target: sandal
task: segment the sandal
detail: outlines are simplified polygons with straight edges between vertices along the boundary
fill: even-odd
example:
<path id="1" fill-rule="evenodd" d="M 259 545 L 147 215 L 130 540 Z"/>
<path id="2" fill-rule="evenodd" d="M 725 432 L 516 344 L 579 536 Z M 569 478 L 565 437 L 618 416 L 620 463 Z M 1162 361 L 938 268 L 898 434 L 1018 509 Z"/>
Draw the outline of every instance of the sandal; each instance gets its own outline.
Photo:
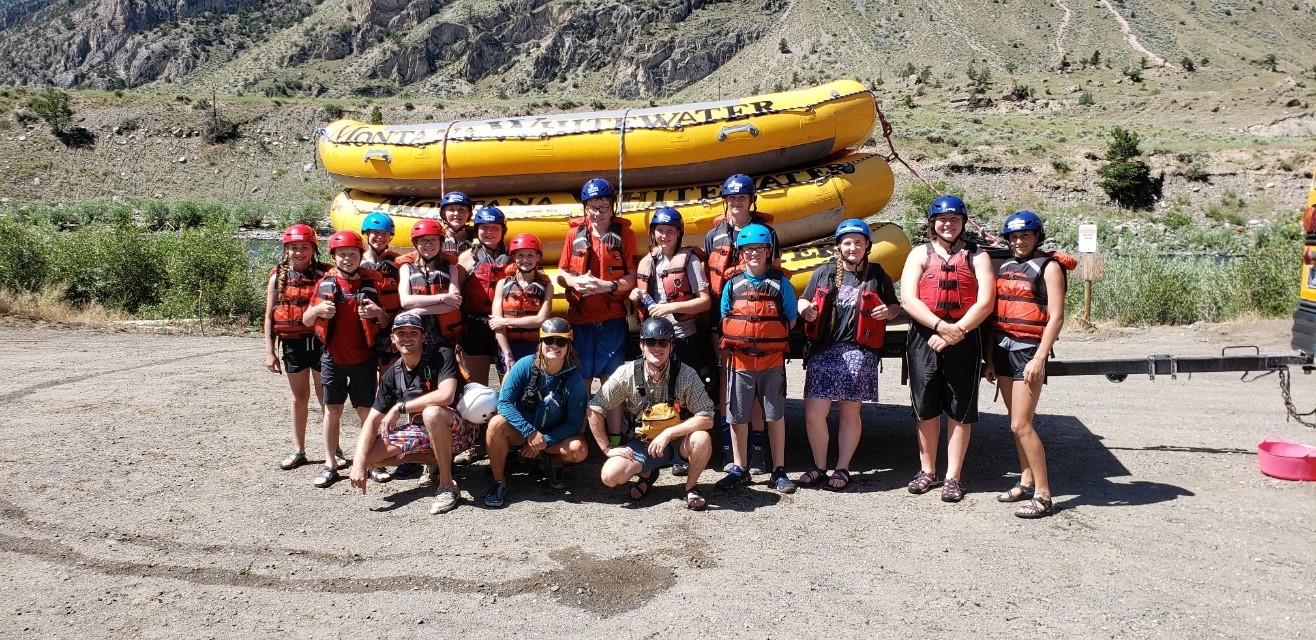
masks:
<path id="1" fill-rule="evenodd" d="M 292 451 L 280 464 L 280 468 L 283 470 L 291 470 L 306 464 L 308 463 L 308 459 L 304 453 L 300 451 Z"/>
<path id="2" fill-rule="evenodd" d="M 340 478 L 337 470 L 325 466 L 313 481 L 313 485 L 317 488 L 327 488 Z"/>
<path id="3" fill-rule="evenodd" d="M 797 485 L 805 487 L 815 487 L 826 481 L 828 477 L 825 469 L 815 466 L 800 475 L 796 483 Z"/>
<path id="4" fill-rule="evenodd" d="M 649 491 L 652 485 L 657 478 L 658 470 L 656 469 L 646 474 L 640 474 L 635 481 L 630 484 L 630 498 L 633 503 L 643 499 Z"/>
<path id="5" fill-rule="evenodd" d="M 688 488 L 686 497 L 687 503 L 687 509 L 694 511 L 702 511 L 706 509 L 707 505 L 707 501 L 697 487 Z"/>
<path id="6" fill-rule="evenodd" d="M 833 472 L 824 488 L 830 491 L 837 492 L 842 492 L 848 487 L 851 481 L 851 476 L 847 469 L 843 468 L 836 468 Z"/>
<path id="7" fill-rule="evenodd" d="M 1009 503 L 1021 501 L 1030 498 L 1034 495 L 1034 487 L 1019 482 L 1008 490 L 995 497 L 998 502 Z"/>
<path id="8" fill-rule="evenodd" d="M 1052 499 L 1039 497 L 1034 496 L 1028 504 L 1015 511 L 1014 516 L 1026 519 L 1036 519 L 1052 515 L 1054 512 Z"/>
<path id="9" fill-rule="evenodd" d="M 947 478 L 944 482 L 941 494 L 941 500 L 944 502 L 958 502 L 962 500 L 965 494 L 958 479 L 954 478 Z"/>
<path id="10" fill-rule="evenodd" d="M 920 470 L 914 479 L 908 485 L 908 492 L 915 494 L 923 494 L 929 491 L 931 488 L 941 484 L 936 478 L 935 474 Z"/>

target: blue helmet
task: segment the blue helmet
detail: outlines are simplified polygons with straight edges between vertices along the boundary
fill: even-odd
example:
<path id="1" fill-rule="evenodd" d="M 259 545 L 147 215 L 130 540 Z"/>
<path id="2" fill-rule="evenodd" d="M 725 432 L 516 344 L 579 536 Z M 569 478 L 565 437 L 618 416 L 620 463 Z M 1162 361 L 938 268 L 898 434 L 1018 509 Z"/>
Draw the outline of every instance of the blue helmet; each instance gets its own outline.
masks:
<path id="1" fill-rule="evenodd" d="M 395 227 L 394 223 L 388 215 L 382 213 L 374 212 L 367 215 L 364 219 L 361 226 L 361 234 L 371 231 L 383 231 L 391 234 L 395 232 Z"/>
<path id="2" fill-rule="evenodd" d="M 744 174 L 735 174 L 726 179 L 722 186 L 720 194 L 723 197 L 734 195 L 755 195 L 756 190 L 753 179 Z"/>
<path id="3" fill-rule="evenodd" d="M 845 235 L 855 233 L 862 235 L 871 242 L 871 232 L 867 223 L 859 219 L 851 218 L 841 222 L 836 229 L 834 235 L 834 240 L 838 242 Z"/>
<path id="4" fill-rule="evenodd" d="M 757 223 L 750 224 L 740 230 L 736 239 L 736 247 L 738 248 L 754 244 L 766 244 L 771 246 L 772 242 L 771 234 L 769 230 L 766 226 Z"/>
<path id="5" fill-rule="evenodd" d="M 1003 225 L 1002 236 L 1007 237 L 1012 233 L 1021 231 L 1032 230 L 1038 232 L 1039 234 L 1043 232 L 1043 226 L 1042 221 L 1038 215 L 1033 212 L 1025 210 L 1021 210 L 1014 213 L 1007 217 Z"/>
<path id="6" fill-rule="evenodd" d="M 445 193 L 440 202 L 440 208 L 449 205 L 456 204 L 463 205 L 469 208 L 473 205 L 472 201 L 464 192 L 456 191 Z"/>
<path id="7" fill-rule="evenodd" d="M 503 212 L 495 206 L 490 205 L 479 208 L 474 214 L 472 220 L 472 224 L 477 227 L 482 224 L 498 224 L 505 227 L 505 216 Z"/>
<path id="8" fill-rule="evenodd" d="M 942 214 L 952 213 L 967 217 L 968 213 L 968 207 L 962 199 L 953 195 L 944 195 L 935 199 L 930 206 L 928 213 L 928 218 L 930 219 Z"/>
<path id="9" fill-rule="evenodd" d="M 607 180 L 598 178 L 588 180 L 581 189 L 581 202 L 583 203 L 589 200 L 599 198 L 606 198 L 615 199 L 616 195 L 613 187 Z"/>
<path id="10" fill-rule="evenodd" d="M 649 222 L 650 229 L 656 225 L 667 225 L 676 227 L 682 234 L 684 231 L 684 226 L 682 217 L 679 211 L 671 207 L 661 207 L 654 212 Z"/>

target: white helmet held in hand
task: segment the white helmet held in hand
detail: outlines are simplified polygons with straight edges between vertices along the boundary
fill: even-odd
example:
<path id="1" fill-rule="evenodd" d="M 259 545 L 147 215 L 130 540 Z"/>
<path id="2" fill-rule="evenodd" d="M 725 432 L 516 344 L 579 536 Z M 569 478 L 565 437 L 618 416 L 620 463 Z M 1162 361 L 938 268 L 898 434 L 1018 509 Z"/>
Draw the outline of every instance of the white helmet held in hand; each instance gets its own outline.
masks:
<path id="1" fill-rule="evenodd" d="M 496 413 L 496 408 L 498 397 L 488 386 L 477 383 L 467 383 L 457 406 L 457 411 L 465 421 L 475 424 L 487 424 Z"/>

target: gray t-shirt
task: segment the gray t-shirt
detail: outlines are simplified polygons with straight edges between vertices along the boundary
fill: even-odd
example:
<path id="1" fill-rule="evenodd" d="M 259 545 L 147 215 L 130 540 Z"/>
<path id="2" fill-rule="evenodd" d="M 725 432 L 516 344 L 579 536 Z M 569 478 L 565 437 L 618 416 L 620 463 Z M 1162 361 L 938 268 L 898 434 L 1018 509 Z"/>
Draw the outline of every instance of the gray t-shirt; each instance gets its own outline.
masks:
<path id="1" fill-rule="evenodd" d="M 705 274 L 704 266 L 697 256 L 689 254 L 686 264 L 687 280 L 691 285 L 691 289 L 697 294 L 702 291 L 707 291 L 709 286 Z M 661 254 L 654 258 L 653 276 L 650 281 L 649 292 L 656 302 L 663 303 L 667 302 L 667 297 L 660 278 L 656 275 L 667 270 L 671 258 Z M 673 322 L 677 338 L 684 338 L 694 336 L 696 332 L 696 319 L 692 319 L 681 322 L 677 322 L 673 316 L 667 315 L 667 319 Z"/>

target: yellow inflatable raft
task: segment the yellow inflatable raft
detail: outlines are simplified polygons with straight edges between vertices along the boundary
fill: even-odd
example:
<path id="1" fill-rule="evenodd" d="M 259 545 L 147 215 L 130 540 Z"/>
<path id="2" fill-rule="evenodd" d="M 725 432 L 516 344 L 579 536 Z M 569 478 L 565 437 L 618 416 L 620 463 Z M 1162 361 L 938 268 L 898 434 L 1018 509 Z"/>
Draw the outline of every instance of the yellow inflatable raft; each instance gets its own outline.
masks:
<path id="1" fill-rule="evenodd" d="M 802 295 L 813 272 L 835 257 L 835 244 L 829 237 L 786 248 L 782 250 L 782 267 L 790 273 L 790 279 L 798 296 Z M 869 260 L 880 264 L 895 283 L 899 281 L 905 260 L 911 249 L 911 243 L 899 225 L 887 222 L 870 223 L 873 244 L 869 254 Z M 559 286 L 556 282 L 557 268 L 549 268 L 544 271 L 553 280 L 556 293 L 553 306 L 553 316 L 566 317 L 567 304 Z"/>
<path id="2" fill-rule="evenodd" d="M 720 180 L 734 173 L 765 173 L 818 162 L 850 146 L 863 145 L 877 119 L 874 98 L 858 81 L 842 80 L 813 88 L 737 99 L 675 106 L 412 125 L 373 125 L 347 120 L 335 121 L 317 133 L 318 154 L 330 176 L 347 188 L 388 195 L 439 196 L 445 191 L 458 190 L 474 195 L 552 191 L 577 192 L 589 178 L 602 177 L 615 181 L 621 167 L 626 188 Z"/>
<path id="3" fill-rule="evenodd" d="M 879 212 L 893 194 L 893 175 L 884 158 L 873 154 L 853 154 L 831 163 L 794 171 L 755 176 L 759 210 L 774 217 L 773 225 L 783 246 L 829 236 L 843 218 L 863 218 Z M 721 182 L 626 191 L 620 214 L 629 220 L 644 248 L 647 224 L 655 207 L 672 206 L 681 211 L 686 229 L 685 244 L 702 245 L 704 235 L 725 214 L 724 202 L 718 195 Z M 570 218 L 583 214 L 575 193 L 547 194 L 477 198 L 479 204 L 495 204 L 507 215 L 509 236 L 521 233 L 534 233 L 544 244 L 545 260 L 557 263 Z M 329 216 L 334 229 L 359 231 L 365 215 L 376 212 L 390 215 L 396 226 L 394 246 L 411 247 L 410 228 L 421 218 L 438 218 L 438 199 L 376 195 L 349 190 L 334 198 Z"/>

